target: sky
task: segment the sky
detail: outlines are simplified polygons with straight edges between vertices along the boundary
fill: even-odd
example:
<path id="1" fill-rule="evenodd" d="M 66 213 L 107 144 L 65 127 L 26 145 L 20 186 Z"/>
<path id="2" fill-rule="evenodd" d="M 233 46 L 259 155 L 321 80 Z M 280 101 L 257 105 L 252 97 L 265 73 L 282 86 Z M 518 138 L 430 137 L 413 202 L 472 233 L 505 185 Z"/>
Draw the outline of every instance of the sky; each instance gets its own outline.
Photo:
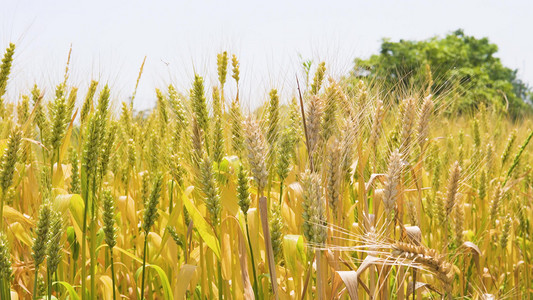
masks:
<path id="1" fill-rule="evenodd" d="M 69 83 L 80 87 L 80 95 L 84 95 L 91 78 L 110 85 L 115 103 L 125 102 L 133 92 L 141 63 L 147 57 L 135 102 L 136 109 L 146 109 L 155 105 L 155 88 L 163 89 L 172 82 L 183 93 L 189 91 L 195 72 L 204 77 L 208 87 L 216 83 L 216 54 L 223 51 L 237 55 L 241 65 L 240 97 L 247 106 L 253 107 L 267 99 L 269 89 L 277 88 L 285 100 L 296 91 L 295 75 L 302 76 L 301 60 L 326 61 L 329 76 L 337 78 L 348 73 L 355 57 L 365 58 L 378 51 L 382 39 L 424 39 L 434 36 L 442 36 L 459 28 L 464 29 L 466 34 L 478 37 L 487 37 L 499 46 L 498 56 L 506 66 L 519 70 L 518 77 L 533 86 L 533 1 L 474 1 L 456 0 L 438 1 L 422 0 L 322 1 L 308 0 L 232 1 L 200 0 L 148 1 L 126 0 L 57 1 L 0 0 L 0 48 L 5 49 L 11 41 L 17 44 L 14 66 L 8 89 L 8 99 L 16 99 L 36 83 L 52 95 L 53 87 L 62 81 L 69 50 L 72 45 Z M 227 99 L 235 94 L 234 82 L 228 78 Z"/>

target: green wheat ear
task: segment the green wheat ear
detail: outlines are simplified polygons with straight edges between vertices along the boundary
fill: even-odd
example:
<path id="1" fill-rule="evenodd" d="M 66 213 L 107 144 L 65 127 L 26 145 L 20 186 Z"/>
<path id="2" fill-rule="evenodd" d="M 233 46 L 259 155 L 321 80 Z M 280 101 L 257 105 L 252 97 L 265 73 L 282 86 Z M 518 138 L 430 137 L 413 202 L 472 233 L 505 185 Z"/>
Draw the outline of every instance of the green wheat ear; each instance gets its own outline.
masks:
<path id="1" fill-rule="evenodd" d="M 150 193 L 150 177 L 148 172 L 147 171 L 143 171 L 141 175 L 141 197 L 144 205 L 147 207 L 147 205 Z"/>
<path id="2" fill-rule="evenodd" d="M 101 158 L 99 162 L 99 168 L 100 176 L 105 177 L 108 170 L 109 166 L 110 159 L 113 154 L 113 148 L 115 144 L 115 141 L 118 129 L 118 122 L 112 121 L 107 132 L 107 134 L 103 141 L 103 143 L 101 146 Z"/>
<path id="3" fill-rule="evenodd" d="M 15 44 L 11 43 L 8 48 L 7 48 L 1 63 L 0 68 L 0 116 L 3 116 L 4 110 L 4 105 L 3 96 L 5 95 L 7 88 L 7 83 L 11 70 L 15 48 Z"/>
<path id="4" fill-rule="evenodd" d="M 11 263 L 10 252 L 9 245 L 8 244 L 6 235 L 0 231 L 0 296 L 4 299 L 11 299 L 10 292 L 11 282 L 13 278 L 13 271 Z"/>
<path id="5" fill-rule="evenodd" d="M 213 108 L 214 116 L 213 141 L 213 158 L 215 162 L 220 164 L 225 154 L 224 145 L 224 136 L 222 120 L 222 105 L 221 92 L 215 86 L 213 89 Z"/>
<path id="6" fill-rule="evenodd" d="M 71 166 L 71 177 L 69 191 L 72 194 L 80 194 L 81 192 L 81 186 L 79 168 L 79 160 L 77 151 L 73 148 L 71 148 L 69 152 L 69 159 Z"/>
<path id="7" fill-rule="evenodd" d="M 23 135 L 24 136 L 30 139 L 34 139 L 34 126 L 29 126 L 25 126 L 26 122 L 29 125 L 32 121 L 30 118 L 30 97 L 27 95 L 23 95 L 22 100 L 17 106 L 17 124 L 22 127 Z M 33 160 L 32 154 L 33 154 L 32 150 L 31 143 L 27 142 L 21 145 L 20 161 L 25 164 L 31 163 Z"/>
<path id="8" fill-rule="evenodd" d="M 71 90 L 67 99 L 67 118 L 65 121 L 69 122 L 72 117 L 76 103 L 78 88 L 76 87 L 72 87 Z"/>
<path id="9" fill-rule="evenodd" d="M 191 152 L 190 159 L 193 166 L 198 167 L 203 156 L 205 151 L 204 146 L 204 140 L 205 138 L 203 130 L 200 127 L 197 119 L 193 116 L 191 124 Z M 195 172 L 198 172 L 199 168 L 195 168 Z"/>
<path id="10" fill-rule="evenodd" d="M 502 185 L 505 185 L 510 178 L 515 168 L 517 167 L 520 160 L 522 154 L 533 136 L 533 131 L 530 131 L 530 132 L 526 139 L 520 147 L 518 151 L 513 160 L 513 162 L 506 174 L 506 176 L 505 180 Z"/>
<path id="11" fill-rule="evenodd" d="M 166 130 L 169 120 L 168 105 L 167 107 L 168 101 L 161 91 L 162 90 L 156 89 L 156 93 L 157 103 L 156 107 L 158 114 L 158 122 L 160 127 L 159 130 L 162 138 L 165 134 Z"/>
<path id="12" fill-rule="evenodd" d="M 238 204 L 241 210 L 246 217 L 250 206 L 251 199 L 250 201 L 249 185 L 249 181 L 247 172 L 244 169 L 242 165 L 240 165 L 239 168 L 237 180 L 237 194 Z"/>
<path id="13" fill-rule="evenodd" d="M 169 85 L 168 90 L 168 99 L 171 109 L 173 113 L 178 127 L 180 132 L 186 129 L 188 125 L 188 120 L 186 116 L 186 112 L 183 100 L 179 97 L 178 93 L 173 85 Z"/>
<path id="14" fill-rule="evenodd" d="M 221 201 L 218 188 L 215 181 L 214 173 L 213 169 L 213 165 L 209 157 L 205 156 L 204 157 L 201 164 L 200 181 L 201 185 L 201 189 L 209 216 L 211 225 L 216 228 L 220 223 L 221 205 Z"/>
<path id="15" fill-rule="evenodd" d="M 46 251 L 48 238 L 48 234 L 50 227 L 51 220 L 51 216 L 52 212 L 49 204 L 45 202 L 41 206 L 39 212 L 39 216 L 36 230 L 36 234 L 32 248 L 32 253 L 34 260 L 35 267 L 38 268 L 44 260 L 46 255 Z"/>
<path id="16" fill-rule="evenodd" d="M 193 111 L 198 123 L 199 128 L 204 132 L 204 138 L 207 138 L 207 134 L 209 133 L 209 119 L 206 101 L 204 87 L 204 82 L 203 78 L 198 75 L 195 75 L 193 86 L 190 92 L 191 103 Z M 208 143 L 206 140 L 206 148 L 208 151 Z"/>
<path id="17" fill-rule="evenodd" d="M 155 223 L 155 222 L 158 217 L 157 206 L 159 202 L 161 194 L 163 177 L 162 174 L 158 174 L 155 178 L 152 187 L 152 189 L 148 198 L 145 203 L 146 205 L 144 212 L 142 228 L 145 233 L 148 234 L 151 228 Z"/>
<path id="18" fill-rule="evenodd" d="M 2 189 L 2 193 L 6 193 L 9 187 L 11 186 L 15 169 L 15 165 L 18 159 L 18 154 L 22 138 L 22 134 L 20 129 L 17 125 L 12 131 L 9 137 L 7 145 L 4 154 L 1 159 L 0 166 L 0 186 Z"/>
<path id="19" fill-rule="evenodd" d="M 339 211 L 338 211 L 341 201 L 341 197 L 342 193 L 341 188 L 341 181 L 343 177 L 341 173 L 342 171 L 342 150 L 340 144 L 337 140 L 332 138 L 332 140 L 327 147 L 327 155 L 325 167 L 326 169 L 326 194 L 329 205 L 329 208 L 335 220 L 336 220 L 339 215 Z"/>
<path id="20" fill-rule="evenodd" d="M 0 233 L 0 279 L 3 280 L 11 280 L 12 276 L 12 267 L 11 263 L 9 246 L 8 244 L 7 237 L 4 233 Z"/>
<path id="21" fill-rule="evenodd" d="M 176 232 L 175 228 L 171 227 L 172 226 L 167 226 L 166 228 L 172 238 L 178 247 L 183 247 L 185 246 L 185 242 L 181 236 Z"/>
<path id="22" fill-rule="evenodd" d="M 217 65 L 218 77 L 221 87 L 222 91 L 226 81 L 227 71 L 228 59 L 228 55 L 226 51 L 222 52 L 224 53 L 217 54 Z"/>
<path id="23" fill-rule="evenodd" d="M 270 217 L 269 224 L 271 235 L 272 246 L 274 254 L 275 261 L 278 265 L 280 263 L 283 257 L 283 240 L 284 234 L 283 234 L 285 226 L 284 221 L 281 214 L 281 206 L 278 202 L 274 201 L 273 204 L 272 213 Z"/>
<path id="24" fill-rule="evenodd" d="M 511 226 L 512 220 L 510 214 L 507 214 L 505 218 L 502 232 L 500 240 L 500 245 L 502 249 L 506 249 L 508 242 L 511 230 Z"/>
<path id="25" fill-rule="evenodd" d="M 107 119 L 108 109 L 109 111 L 110 95 L 110 90 L 107 84 L 106 84 L 100 93 L 97 107 L 97 111 L 101 120 L 103 121 Z"/>
<path id="26" fill-rule="evenodd" d="M 17 123 L 20 127 L 21 126 L 29 119 L 29 101 L 30 99 L 28 95 L 23 95 L 22 97 L 22 101 L 18 102 L 16 110 L 17 110 Z"/>
<path id="27" fill-rule="evenodd" d="M 55 100 L 51 103 L 50 110 L 51 117 L 52 121 L 51 126 L 51 131 L 48 143 L 51 147 L 51 157 L 55 157 L 58 151 L 63 139 L 66 130 L 68 115 L 67 106 L 65 96 L 65 86 L 61 84 L 57 86 Z"/>
<path id="28" fill-rule="evenodd" d="M 324 113 L 321 126 L 322 140 L 326 143 L 328 142 L 329 138 L 335 134 L 337 130 L 337 105 L 340 101 L 340 92 L 337 88 L 337 86 L 332 80 L 330 86 L 327 88 L 325 102 Z"/>
<path id="29" fill-rule="evenodd" d="M 116 244 L 116 234 L 117 230 L 115 227 L 115 206 L 113 196 L 110 190 L 105 190 L 103 193 L 103 215 L 102 215 L 104 226 L 105 241 L 111 250 Z"/>
<path id="30" fill-rule="evenodd" d="M 232 150 L 235 154 L 241 158 L 244 150 L 244 136 L 242 127 L 243 123 L 243 119 L 240 105 L 237 98 L 231 103 L 230 110 L 231 136 L 231 146 Z"/>
<path id="31" fill-rule="evenodd" d="M 52 189 L 52 180 L 50 174 L 50 167 L 47 165 L 43 165 L 40 171 L 39 188 L 40 186 L 41 198 L 44 199 L 49 199 L 51 195 Z"/>
<path id="32" fill-rule="evenodd" d="M 98 81 L 92 80 L 84 100 L 80 116 L 81 123 L 84 124 L 86 123 L 88 117 L 93 109 L 93 99 L 98 85 Z"/>
<path id="33" fill-rule="evenodd" d="M 58 265 L 61 260 L 61 249 L 62 247 L 61 242 L 61 238 L 63 231 L 63 220 L 60 214 L 54 211 L 51 215 L 50 225 L 49 232 L 49 238 L 47 248 L 47 266 L 49 274 L 53 274 L 56 272 Z"/>
<path id="34" fill-rule="evenodd" d="M 296 98 L 293 97 L 289 105 L 289 122 L 287 130 L 289 134 L 292 145 L 293 143 L 292 149 L 292 153 L 293 157 L 296 157 L 296 146 L 298 146 L 303 135 L 303 131 L 302 127 L 301 116 L 300 108 Z"/>
<path id="35" fill-rule="evenodd" d="M 93 115 L 89 120 L 87 128 L 82 158 L 82 166 L 85 170 L 82 169 L 82 173 L 84 170 L 87 176 L 92 178 L 95 176 L 98 164 L 98 155 L 100 147 L 100 129 L 98 125 L 98 115 Z"/>
<path id="36" fill-rule="evenodd" d="M 290 129 L 287 129 L 282 132 L 279 142 L 279 152 L 278 158 L 276 164 L 276 171 L 282 185 L 285 179 L 288 176 L 290 168 L 290 164 L 292 160 L 294 150 L 293 147 L 293 143 L 290 131 Z"/>
<path id="37" fill-rule="evenodd" d="M 31 91 L 34 108 L 35 113 L 34 118 L 35 125 L 39 128 L 41 141 L 47 141 L 50 137 L 49 135 L 50 131 L 50 127 L 49 120 L 45 117 L 44 106 L 42 100 L 44 96 L 36 84 L 35 84 Z"/>
<path id="38" fill-rule="evenodd" d="M 501 166 L 503 167 L 508 160 L 510 154 L 517 137 L 517 131 L 515 128 L 510 134 L 508 138 L 507 143 L 501 156 Z"/>
<path id="39" fill-rule="evenodd" d="M 278 136 L 278 131 L 280 115 L 279 110 L 279 98 L 278 93 L 276 89 L 272 89 L 269 93 L 269 98 L 270 98 L 268 110 L 268 122 L 266 138 L 268 143 L 273 147 L 276 143 Z"/>

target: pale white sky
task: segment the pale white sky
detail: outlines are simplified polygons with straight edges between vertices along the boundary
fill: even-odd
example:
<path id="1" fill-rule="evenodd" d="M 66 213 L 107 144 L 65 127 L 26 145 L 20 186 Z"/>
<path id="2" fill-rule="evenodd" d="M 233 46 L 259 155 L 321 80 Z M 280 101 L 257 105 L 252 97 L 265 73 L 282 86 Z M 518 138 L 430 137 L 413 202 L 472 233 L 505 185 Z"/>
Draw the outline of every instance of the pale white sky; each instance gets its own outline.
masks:
<path id="1" fill-rule="evenodd" d="M 325 60 L 330 74 L 337 77 L 349 71 L 356 56 L 365 57 L 377 52 L 382 38 L 424 39 L 436 35 L 443 35 L 458 28 L 463 28 L 466 34 L 481 37 L 486 36 L 500 47 L 498 55 L 506 66 L 520 69 L 519 77 L 533 85 L 533 1 L 457 1 L 401 0 L 333 1 L 303 1 L 297 0 L 239 1 L 196 0 L 174 1 L 98 0 L 84 1 L 60 0 L 54 1 L 0 0 L 0 47 L 4 50 L 10 41 L 18 45 L 13 73 L 8 92 L 11 99 L 27 91 L 35 81 L 50 93 L 53 86 L 61 81 L 70 44 L 73 48 L 70 84 L 80 85 L 80 96 L 84 95 L 90 79 L 98 79 L 111 85 L 114 98 L 121 102 L 131 95 L 142 59 L 148 56 L 143 77 L 137 94 L 136 107 L 141 109 L 153 106 L 155 102 L 155 90 L 173 82 L 183 93 L 189 89 L 195 71 L 206 78 L 208 84 L 216 81 L 216 53 L 226 50 L 237 54 L 241 61 L 242 98 L 251 106 L 265 100 L 270 89 L 279 88 L 285 96 L 295 91 L 295 73 L 300 70 L 299 54 L 316 61 Z M 233 81 L 228 77 L 228 97 L 232 94 Z"/>

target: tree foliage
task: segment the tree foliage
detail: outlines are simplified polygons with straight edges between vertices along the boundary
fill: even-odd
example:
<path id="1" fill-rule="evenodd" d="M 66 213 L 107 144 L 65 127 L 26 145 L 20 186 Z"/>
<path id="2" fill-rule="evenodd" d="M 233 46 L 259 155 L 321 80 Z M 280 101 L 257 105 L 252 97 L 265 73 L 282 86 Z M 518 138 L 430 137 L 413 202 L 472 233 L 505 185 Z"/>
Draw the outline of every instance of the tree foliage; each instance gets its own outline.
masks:
<path id="1" fill-rule="evenodd" d="M 408 88 L 417 87 L 424 89 L 429 85 L 430 91 L 434 94 L 452 93 L 459 96 L 457 102 L 452 106 L 460 112 L 471 110 L 483 103 L 496 109 L 509 112 L 514 118 L 531 111 L 531 107 L 525 102 L 531 91 L 528 86 L 517 77 L 517 71 L 504 66 L 497 56 L 498 46 L 492 43 L 486 38 L 478 38 L 466 35 L 459 29 L 442 38 L 436 37 L 421 41 L 403 40 L 395 43 L 385 38 L 381 45 L 380 53 L 373 55 L 368 59 L 356 59 L 354 68 L 351 75 L 352 79 L 366 78 L 383 85 L 390 90 L 408 90 Z"/>

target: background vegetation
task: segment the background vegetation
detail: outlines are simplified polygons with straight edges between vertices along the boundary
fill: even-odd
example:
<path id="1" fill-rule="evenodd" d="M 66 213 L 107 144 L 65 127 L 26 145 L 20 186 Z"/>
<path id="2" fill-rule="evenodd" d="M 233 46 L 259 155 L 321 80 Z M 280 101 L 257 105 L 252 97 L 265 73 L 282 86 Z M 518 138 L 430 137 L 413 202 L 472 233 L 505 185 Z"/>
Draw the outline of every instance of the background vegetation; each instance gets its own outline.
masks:
<path id="1" fill-rule="evenodd" d="M 457 94 L 458 101 L 454 104 L 456 110 L 460 112 L 476 110 L 480 104 L 491 106 L 508 113 L 513 117 L 518 117 L 531 112 L 531 103 L 533 95 L 528 85 L 517 78 L 517 71 L 505 67 L 497 56 L 498 46 L 492 43 L 486 38 L 478 38 L 466 35 L 461 29 L 447 35 L 443 38 L 435 37 L 422 41 L 401 40 L 397 43 L 386 39 L 382 42 L 380 53 L 372 56 L 368 59 L 356 59 L 354 69 L 351 76 L 355 79 L 367 78 L 372 81 L 380 82 L 388 90 L 399 90 L 404 91 L 432 80 L 432 92 L 438 95 L 452 91 Z"/>

